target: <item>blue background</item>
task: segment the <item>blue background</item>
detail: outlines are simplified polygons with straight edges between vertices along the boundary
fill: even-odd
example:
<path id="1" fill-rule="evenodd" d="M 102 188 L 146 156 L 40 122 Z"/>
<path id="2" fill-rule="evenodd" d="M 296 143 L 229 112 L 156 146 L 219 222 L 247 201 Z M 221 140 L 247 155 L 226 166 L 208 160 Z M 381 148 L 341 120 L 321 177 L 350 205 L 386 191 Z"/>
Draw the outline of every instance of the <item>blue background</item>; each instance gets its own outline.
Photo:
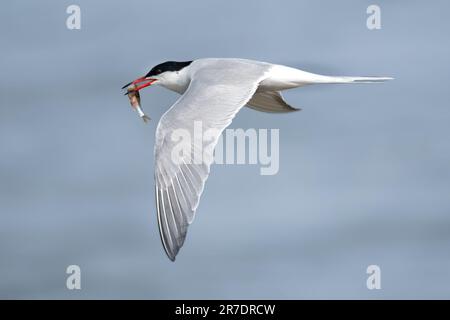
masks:
<path id="1" fill-rule="evenodd" d="M 382 29 L 371 31 L 366 28 L 366 9 L 373 1 L 120 1 L 78 1 L 74 2 L 81 7 L 82 30 L 67 30 L 66 23 L 68 1 L 11 1 L 3 3 L 0 18 L 0 298 L 8 298 L 382 298 L 450 298 L 450 92 L 449 1 L 376 1 L 381 8 Z M 241 57 L 283 64 L 318 73 L 337 75 L 390 75 L 397 79 L 386 84 L 312 86 L 285 92 L 286 100 L 303 111 L 288 115 L 269 115 L 244 108 L 232 124 L 233 128 L 280 128 L 280 172 L 274 176 L 260 176 L 258 165 L 214 165 L 188 238 L 175 263 L 169 261 L 163 251 L 158 234 L 154 202 L 153 159 L 154 133 L 158 118 L 177 99 L 177 95 L 157 86 L 142 92 L 143 108 L 154 120 L 145 126 L 121 94 L 120 86 L 148 71 L 153 65 L 168 60 L 188 60 L 203 57 Z M 66 266 L 77 263 L 82 269 L 82 290 L 66 290 Z M 382 267 L 382 290 L 366 289 L 366 268 L 373 263 Z"/>

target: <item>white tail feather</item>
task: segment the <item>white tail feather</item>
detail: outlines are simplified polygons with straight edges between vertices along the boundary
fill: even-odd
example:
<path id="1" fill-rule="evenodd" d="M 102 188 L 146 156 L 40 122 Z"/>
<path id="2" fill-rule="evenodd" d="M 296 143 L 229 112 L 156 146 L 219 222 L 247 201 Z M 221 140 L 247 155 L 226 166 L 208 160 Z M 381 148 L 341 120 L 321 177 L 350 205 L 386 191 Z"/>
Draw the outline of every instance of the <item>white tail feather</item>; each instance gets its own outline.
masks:
<path id="1" fill-rule="evenodd" d="M 345 77 L 327 77 L 329 78 L 329 82 L 327 83 L 371 83 L 384 82 L 389 80 L 393 80 L 395 78 L 389 77 L 349 77 L 343 76 Z"/>
<path id="2" fill-rule="evenodd" d="M 331 76 L 316 74 L 289 67 L 278 65 L 274 65 L 270 71 L 268 78 L 261 82 L 260 87 L 263 91 L 280 91 L 284 90 L 312 84 L 329 84 L 352 83 L 376 83 L 394 79 L 390 77 L 361 77 L 339 76 Z"/>

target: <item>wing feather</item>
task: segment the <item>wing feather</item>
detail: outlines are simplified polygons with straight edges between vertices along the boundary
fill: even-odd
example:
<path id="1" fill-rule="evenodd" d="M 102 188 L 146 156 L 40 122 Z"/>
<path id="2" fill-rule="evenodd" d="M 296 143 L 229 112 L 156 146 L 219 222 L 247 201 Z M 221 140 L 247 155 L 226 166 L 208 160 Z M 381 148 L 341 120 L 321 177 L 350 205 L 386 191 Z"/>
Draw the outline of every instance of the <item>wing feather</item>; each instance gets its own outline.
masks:
<path id="1" fill-rule="evenodd" d="M 209 174 L 215 146 L 223 130 L 229 125 L 236 114 L 253 96 L 260 82 L 265 78 L 270 66 L 266 64 L 243 60 L 213 59 L 202 59 L 194 62 L 191 66 L 193 70 L 189 87 L 182 97 L 161 117 L 157 127 L 155 149 L 155 188 L 158 222 L 162 243 L 169 258 L 173 261 L 183 244 L 186 236 L 188 225 L 193 221 L 206 180 Z M 172 152 L 179 142 L 172 139 L 172 135 L 177 129 L 181 129 L 193 136 L 195 123 L 200 121 L 203 133 L 212 128 L 212 137 L 207 141 L 190 141 L 190 154 L 182 154 L 178 160 L 172 159 Z M 197 163 L 199 156 L 201 161 Z"/>

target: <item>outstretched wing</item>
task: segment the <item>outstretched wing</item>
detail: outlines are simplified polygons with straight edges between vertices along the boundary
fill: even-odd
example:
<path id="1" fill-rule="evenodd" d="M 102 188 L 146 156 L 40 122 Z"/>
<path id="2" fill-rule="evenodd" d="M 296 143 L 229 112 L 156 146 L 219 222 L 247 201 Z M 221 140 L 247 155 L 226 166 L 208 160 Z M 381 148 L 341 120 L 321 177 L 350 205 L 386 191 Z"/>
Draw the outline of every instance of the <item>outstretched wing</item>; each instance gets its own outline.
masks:
<path id="1" fill-rule="evenodd" d="M 173 261 L 184 242 L 188 226 L 193 220 L 205 182 L 208 176 L 213 158 L 214 148 L 223 130 L 229 125 L 236 114 L 251 98 L 271 66 L 244 60 L 208 59 L 194 62 L 190 85 L 184 94 L 161 118 L 156 130 L 155 151 L 155 186 L 158 221 L 161 238 L 165 250 L 169 258 Z"/>

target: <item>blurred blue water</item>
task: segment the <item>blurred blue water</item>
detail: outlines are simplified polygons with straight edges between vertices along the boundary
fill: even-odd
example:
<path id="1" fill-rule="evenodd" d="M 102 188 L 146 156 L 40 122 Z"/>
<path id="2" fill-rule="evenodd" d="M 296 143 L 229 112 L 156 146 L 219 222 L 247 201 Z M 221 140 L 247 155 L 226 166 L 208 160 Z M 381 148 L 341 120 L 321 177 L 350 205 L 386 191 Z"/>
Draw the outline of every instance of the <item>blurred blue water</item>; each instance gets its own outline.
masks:
<path id="1" fill-rule="evenodd" d="M 0 67 L 0 298 L 450 298 L 450 123 L 449 93 L 450 67 L 449 23 L 445 16 L 450 4 L 444 1 L 379 1 L 382 11 L 382 30 L 370 31 L 366 28 L 366 9 L 371 1 L 224 1 L 213 5 L 206 1 L 140 1 L 118 2 L 81 0 L 82 30 L 72 32 L 65 27 L 67 1 L 17 1 L 4 3 L 0 15 L 1 60 Z M 142 97 L 145 111 L 155 120 L 145 127 L 133 112 L 119 89 L 124 83 L 142 74 L 153 65 L 166 60 L 188 60 L 203 57 L 241 57 L 280 63 L 320 73 L 340 75 L 386 75 L 397 79 L 384 85 L 327 86 L 309 87 L 287 92 L 284 97 L 294 106 L 303 107 L 301 113 L 274 116 L 244 109 L 232 124 L 234 128 L 280 128 L 280 174 L 260 177 L 258 166 L 214 166 L 200 206 L 185 245 L 175 263 L 168 261 L 160 244 L 155 217 L 153 189 L 153 146 L 156 121 L 178 96 L 159 87 L 146 90 Z M 65 268 L 72 263 L 82 268 L 82 291 L 67 291 Z M 366 289 L 366 266 L 377 263 L 382 269 L 382 289 L 370 291 Z"/>

